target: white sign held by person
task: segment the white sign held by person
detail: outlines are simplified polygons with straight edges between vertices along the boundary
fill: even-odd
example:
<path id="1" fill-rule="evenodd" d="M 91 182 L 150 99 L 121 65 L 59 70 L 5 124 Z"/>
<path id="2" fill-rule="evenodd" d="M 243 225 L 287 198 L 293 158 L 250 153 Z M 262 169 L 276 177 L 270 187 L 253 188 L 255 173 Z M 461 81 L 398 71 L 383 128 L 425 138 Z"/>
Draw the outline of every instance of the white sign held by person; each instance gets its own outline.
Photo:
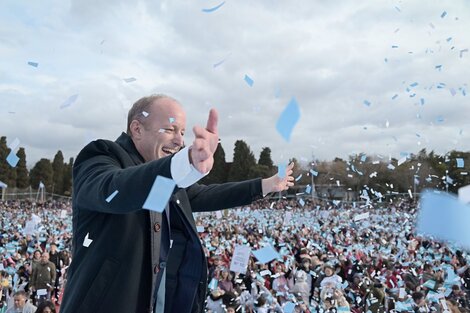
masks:
<path id="1" fill-rule="evenodd" d="M 355 222 L 366 219 L 370 218 L 369 217 L 369 212 L 365 212 L 367 213 L 360 214 L 355 216 L 354 219 Z"/>
<path id="2" fill-rule="evenodd" d="M 247 269 L 251 250 L 249 246 L 237 245 L 235 248 L 231 262 L 230 267 L 230 271 L 232 271 L 236 273 L 245 273 Z"/>

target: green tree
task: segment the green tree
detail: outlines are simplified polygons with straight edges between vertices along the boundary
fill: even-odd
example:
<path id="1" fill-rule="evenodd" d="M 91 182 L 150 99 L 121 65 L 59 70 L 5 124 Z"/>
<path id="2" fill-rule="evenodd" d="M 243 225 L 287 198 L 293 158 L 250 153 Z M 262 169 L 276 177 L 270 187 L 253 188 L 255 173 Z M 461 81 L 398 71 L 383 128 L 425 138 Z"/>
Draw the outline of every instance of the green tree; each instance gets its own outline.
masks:
<path id="1" fill-rule="evenodd" d="M 6 138 L 7 137 L 3 136 L 0 139 L 0 181 L 4 182 L 4 183 L 8 184 L 9 174 L 11 167 L 7 162 L 6 159 L 8 155 L 9 151 L 8 150 Z M 15 187 L 10 185 L 9 185 L 9 187 Z"/>
<path id="2" fill-rule="evenodd" d="M 30 183 L 33 188 L 38 188 L 41 181 L 42 181 L 48 191 L 52 190 L 53 177 L 53 173 L 52 164 L 48 159 L 43 158 L 37 162 L 30 172 Z"/>
<path id="3" fill-rule="evenodd" d="M 228 181 L 236 181 L 245 180 L 254 177 L 252 169 L 256 164 L 256 160 L 253 153 L 250 149 L 248 145 L 242 140 L 237 140 L 235 143 L 233 160 L 228 177 Z"/>
<path id="4" fill-rule="evenodd" d="M 73 170 L 74 158 L 70 157 L 69 161 L 70 162 L 64 165 L 63 180 L 63 194 L 69 196 L 73 195 L 72 194 L 72 172 Z"/>
<path id="5" fill-rule="evenodd" d="M 274 166 L 273 163 L 271 156 L 271 149 L 268 147 L 264 147 L 261 152 L 260 155 L 258 162 L 258 165 L 262 165 L 267 167 L 270 170 L 272 170 Z"/>
<path id="6" fill-rule="evenodd" d="M 208 175 L 204 177 L 201 181 L 204 185 L 205 184 L 223 183 L 227 181 L 227 164 L 225 158 L 225 153 L 223 148 L 220 142 L 219 142 L 218 146 L 214 154 L 214 164 L 212 169 Z"/>
<path id="7" fill-rule="evenodd" d="M 26 188 L 30 185 L 29 182 L 29 174 L 27 169 L 25 149 L 21 146 L 18 151 L 17 156 L 19 157 L 19 161 L 17 165 L 17 170 L 16 187 L 19 188 Z"/>
<path id="8" fill-rule="evenodd" d="M 53 192 L 57 194 L 63 194 L 63 184 L 64 164 L 64 160 L 62 152 L 59 150 L 54 157 L 52 164 L 53 174 Z"/>

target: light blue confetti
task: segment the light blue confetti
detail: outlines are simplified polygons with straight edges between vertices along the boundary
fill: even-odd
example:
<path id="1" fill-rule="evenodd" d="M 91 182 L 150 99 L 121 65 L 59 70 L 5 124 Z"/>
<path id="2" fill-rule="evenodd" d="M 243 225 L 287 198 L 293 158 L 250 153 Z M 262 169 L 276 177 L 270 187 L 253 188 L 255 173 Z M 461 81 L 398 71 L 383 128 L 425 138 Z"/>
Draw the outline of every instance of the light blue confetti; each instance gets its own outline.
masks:
<path id="1" fill-rule="evenodd" d="M 37 68 L 39 64 L 36 62 L 29 61 L 27 64 L 36 68 Z"/>
<path id="2" fill-rule="evenodd" d="M 70 106 L 74 103 L 75 103 L 79 96 L 78 94 L 75 94 L 71 96 L 60 105 L 60 109 L 63 109 Z"/>
<path id="3" fill-rule="evenodd" d="M 452 39 L 452 37 L 449 37 L 445 40 L 448 42 L 450 42 Z"/>
<path id="4" fill-rule="evenodd" d="M 398 45 L 392 45 L 392 48 L 398 48 Z"/>
<path id="5" fill-rule="evenodd" d="M 244 79 L 247 84 L 251 87 L 253 86 L 254 82 L 248 75 L 245 75 Z"/>
<path id="6" fill-rule="evenodd" d="M 444 122 L 444 118 L 442 116 L 438 116 L 436 120 L 439 124 L 440 123 Z"/>
<path id="7" fill-rule="evenodd" d="M 312 190 L 312 188 L 309 184 L 308 186 L 307 184 L 305 192 L 306 194 L 310 194 Z"/>
<path id="8" fill-rule="evenodd" d="M 136 81 L 137 79 L 133 77 L 129 77 L 131 78 L 126 78 L 122 79 L 127 83 L 130 83 Z"/>
<path id="9" fill-rule="evenodd" d="M 390 99 L 395 100 L 398 96 L 398 94 L 396 94 Z"/>
<path id="10" fill-rule="evenodd" d="M 415 83 L 410 84 L 410 87 L 414 87 L 418 86 L 418 82 L 413 82 Z"/>
<path id="11" fill-rule="evenodd" d="M 19 161 L 19 157 L 13 152 L 15 151 L 11 151 L 7 157 L 6 160 L 11 167 L 15 168 L 17 164 Z"/>
<path id="12" fill-rule="evenodd" d="M 457 166 L 457 168 L 464 168 L 464 159 L 462 158 L 456 158 Z"/>
<path id="13" fill-rule="evenodd" d="M 112 199 L 117 195 L 119 191 L 117 190 L 115 190 L 112 194 L 107 197 L 106 200 L 107 203 L 111 202 Z"/>
<path id="14" fill-rule="evenodd" d="M 159 213 L 163 212 L 171 196 L 176 184 L 173 180 L 162 176 L 157 176 L 145 201 L 142 207 L 149 210 L 159 212 Z"/>
<path id="15" fill-rule="evenodd" d="M 169 120 L 170 123 L 174 123 L 175 119 L 172 117 L 170 117 Z"/>
<path id="16" fill-rule="evenodd" d="M 312 176 L 316 177 L 318 176 L 318 172 L 312 169 L 309 170 L 311 171 L 309 171 L 311 175 L 314 175 Z"/>
<path id="17" fill-rule="evenodd" d="M 294 127 L 300 118 L 300 111 L 299 107 L 295 98 L 293 97 L 288 104 L 281 114 L 276 124 L 276 129 L 286 141 L 290 141 L 291 134 Z"/>
<path id="18" fill-rule="evenodd" d="M 441 18 L 444 18 L 447 14 L 447 12 L 445 11 L 441 14 Z"/>
<path id="19" fill-rule="evenodd" d="M 209 13 L 213 12 L 217 10 L 225 4 L 225 1 L 223 1 L 223 2 L 216 6 L 212 8 L 204 9 L 202 9 L 202 12 Z"/>
<path id="20" fill-rule="evenodd" d="M 454 241 L 460 245 L 470 249 L 470 229 L 468 226 L 468 221 L 470 218 L 470 208 L 461 202 L 455 197 L 449 194 L 429 190 L 422 193 L 422 200 L 417 222 L 417 230 L 419 234 L 433 236 L 442 240 Z"/>
<path id="21" fill-rule="evenodd" d="M 364 105 L 369 106 L 372 104 L 367 100 L 364 100 L 363 104 L 364 102 Z"/>
<path id="22" fill-rule="evenodd" d="M 277 251 L 276 251 L 269 245 L 265 247 L 255 251 L 252 251 L 253 254 L 260 263 L 265 264 L 275 259 L 281 258 L 280 257 L 280 256 Z"/>
<path id="23" fill-rule="evenodd" d="M 435 68 L 436 70 L 437 68 L 440 72 L 442 69 L 442 65 L 436 65 Z"/>
<path id="24" fill-rule="evenodd" d="M 424 105 L 425 103 L 425 102 L 424 98 L 421 98 L 420 101 L 421 105 Z"/>
<path id="25" fill-rule="evenodd" d="M 303 175 L 301 174 L 296 178 L 295 179 L 296 183 L 297 182 L 301 179 Z"/>
<path id="26" fill-rule="evenodd" d="M 286 165 L 284 164 L 279 164 L 278 167 L 278 171 L 277 175 L 281 178 L 285 178 L 286 176 Z"/>
<path id="27" fill-rule="evenodd" d="M 396 6 L 395 5 L 395 9 L 399 12 L 401 12 L 400 8 Z"/>

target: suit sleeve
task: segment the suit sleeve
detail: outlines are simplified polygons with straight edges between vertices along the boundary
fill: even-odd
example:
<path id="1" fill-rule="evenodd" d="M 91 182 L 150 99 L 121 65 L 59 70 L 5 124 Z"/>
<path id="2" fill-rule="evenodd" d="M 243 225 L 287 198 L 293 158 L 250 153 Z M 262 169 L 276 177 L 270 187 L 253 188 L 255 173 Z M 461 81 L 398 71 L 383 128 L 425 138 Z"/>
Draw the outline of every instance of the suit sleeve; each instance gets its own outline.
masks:
<path id="1" fill-rule="evenodd" d="M 171 157 L 166 157 L 158 160 L 135 166 L 123 168 L 124 167 L 116 156 L 123 151 L 104 141 L 100 140 L 91 143 L 81 151 L 74 165 L 73 175 L 74 191 L 74 204 L 81 210 L 86 210 L 106 213 L 125 214 L 142 209 L 142 206 L 146 199 L 155 180 L 158 175 L 171 178 L 170 168 L 171 162 Z M 119 191 L 109 203 L 105 200 L 116 191 Z"/>
<path id="2" fill-rule="evenodd" d="M 195 184 L 187 189 L 188 198 L 189 198 L 193 212 L 203 212 L 220 210 L 249 204 L 254 201 L 262 198 L 261 178 L 258 178 L 241 182 L 230 182 L 230 183 L 206 185 Z"/>

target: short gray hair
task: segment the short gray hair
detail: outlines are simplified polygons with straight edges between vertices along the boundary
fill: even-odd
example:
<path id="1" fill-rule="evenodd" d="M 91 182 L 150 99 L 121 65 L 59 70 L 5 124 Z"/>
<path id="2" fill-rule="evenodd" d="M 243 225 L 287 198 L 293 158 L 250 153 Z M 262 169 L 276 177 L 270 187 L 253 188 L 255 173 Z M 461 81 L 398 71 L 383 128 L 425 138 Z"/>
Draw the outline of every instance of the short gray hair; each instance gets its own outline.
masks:
<path id="1" fill-rule="evenodd" d="M 143 112 L 148 112 L 151 105 L 156 101 L 160 99 L 165 99 L 163 98 L 169 99 L 176 100 L 169 96 L 162 94 L 154 94 L 149 96 L 141 98 L 134 103 L 132 107 L 128 112 L 127 127 L 127 133 L 129 136 L 133 136 L 130 130 L 130 126 L 133 120 L 138 120 L 141 124 L 145 125 L 145 116 Z"/>

